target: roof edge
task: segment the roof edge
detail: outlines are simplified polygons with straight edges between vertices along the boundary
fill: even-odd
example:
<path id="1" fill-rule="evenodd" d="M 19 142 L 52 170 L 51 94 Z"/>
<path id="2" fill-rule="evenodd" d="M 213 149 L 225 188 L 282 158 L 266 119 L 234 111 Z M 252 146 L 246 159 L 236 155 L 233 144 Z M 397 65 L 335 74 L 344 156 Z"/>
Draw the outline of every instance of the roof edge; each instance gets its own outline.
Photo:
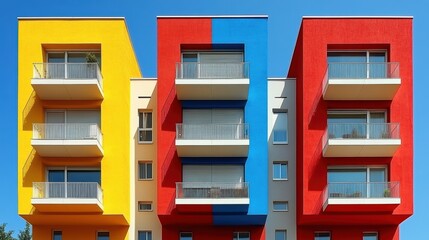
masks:
<path id="1" fill-rule="evenodd" d="M 18 20 L 125 20 L 125 17 L 17 17 Z"/>
<path id="2" fill-rule="evenodd" d="M 368 19 L 375 18 L 394 19 L 413 19 L 413 16 L 304 16 L 301 18 L 306 19 L 337 19 L 346 18 L 353 19 L 353 18 L 357 19 L 368 18 Z"/>
<path id="3" fill-rule="evenodd" d="M 268 15 L 168 15 L 164 16 L 157 16 L 158 19 L 171 18 L 268 18 Z"/>

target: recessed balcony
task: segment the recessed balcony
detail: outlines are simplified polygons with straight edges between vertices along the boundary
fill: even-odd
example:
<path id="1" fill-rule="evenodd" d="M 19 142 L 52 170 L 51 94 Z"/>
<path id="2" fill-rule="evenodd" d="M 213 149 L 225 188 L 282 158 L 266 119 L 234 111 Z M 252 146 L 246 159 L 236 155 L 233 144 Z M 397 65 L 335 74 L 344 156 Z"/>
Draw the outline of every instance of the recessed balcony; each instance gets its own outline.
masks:
<path id="1" fill-rule="evenodd" d="M 399 182 L 361 182 L 357 183 L 329 183 L 324 190 L 324 197 L 323 210 L 327 212 L 349 212 L 372 211 L 391 211 L 401 203 L 399 184 Z"/>
<path id="2" fill-rule="evenodd" d="M 399 72 L 399 63 L 387 62 L 357 63 L 339 63 L 329 63 L 324 79 L 323 90 L 323 98 L 326 100 L 391 100 L 393 99 L 401 84 L 401 80 Z"/>
<path id="3" fill-rule="evenodd" d="M 178 156 L 183 157 L 245 157 L 248 155 L 249 143 L 249 128 L 248 124 L 176 124 L 176 147 Z"/>
<path id="4" fill-rule="evenodd" d="M 102 139 L 102 135 L 99 127 L 97 124 L 85 123 L 35 123 L 33 126 L 33 139 L 31 140 L 31 144 L 38 154 L 43 157 L 99 157 L 103 156 Z"/>
<path id="5" fill-rule="evenodd" d="M 58 213 L 63 212 L 78 213 L 99 212 L 103 212 L 102 195 L 102 191 L 100 185 L 96 182 L 35 182 L 33 185 L 33 194 L 31 202 L 36 209 L 41 212 L 54 212 Z"/>
<path id="6" fill-rule="evenodd" d="M 399 128 L 399 123 L 374 123 L 370 124 L 360 123 L 333 123 L 328 125 L 328 127 L 325 133 L 325 145 L 323 151 L 323 157 L 392 157 L 401 144 Z"/>
<path id="7" fill-rule="evenodd" d="M 175 202 L 181 211 L 192 211 L 192 209 L 201 209 L 195 205 L 212 205 L 221 206 L 217 209 L 221 209 L 226 212 L 246 212 L 250 202 L 248 184 L 244 182 L 230 183 L 204 182 L 176 182 L 176 197 Z M 215 207 L 212 211 L 216 210 Z"/>
<path id="8" fill-rule="evenodd" d="M 249 68 L 248 63 L 239 62 L 223 63 L 204 63 L 188 62 L 186 63 L 178 63 L 176 66 L 176 76 L 175 83 L 177 96 L 179 100 L 246 100 L 248 96 L 249 81 Z"/>
<path id="9" fill-rule="evenodd" d="M 40 99 L 47 100 L 99 100 L 104 99 L 102 87 L 102 76 L 98 63 L 33 63 L 33 77 L 31 81 L 31 84 L 37 95 Z"/>

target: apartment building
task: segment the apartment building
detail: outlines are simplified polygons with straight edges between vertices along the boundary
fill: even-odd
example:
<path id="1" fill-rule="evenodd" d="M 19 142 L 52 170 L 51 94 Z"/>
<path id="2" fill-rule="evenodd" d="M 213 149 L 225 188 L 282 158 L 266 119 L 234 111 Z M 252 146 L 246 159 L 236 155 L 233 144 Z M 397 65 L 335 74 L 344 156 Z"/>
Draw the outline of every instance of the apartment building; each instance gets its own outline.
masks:
<path id="1" fill-rule="evenodd" d="M 18 210 L 20 216 L 33 225 L 33 239 L 150 240 L 154 239 L 177 240 L 221 239 L 246 240 L 359 240 L 399 240 L 399 224 L 410 216 L 413 210 L 412 73 L 412 17 L 303 17 L 288 75 L 279 79 L 268 76 L 268 17 L 263 15 L 239 16 L 157 16 L 157 78 L 142 78 L 124 18 L 18 18 Z"/>
<path id="2" fill-rule="evenodd" d="M 19 18 L 18 23 L 18 209 L 18 214 L 33 225 L 33 239 L 37 240 L 56 239 L 128 239 L 128 230 L 131 223 L 131 193 L 135 190 L 130 188 L 130 138 L 130 78 L 141 76 L 124 19 L 120 18 Z"/>
<path id="3" fill-rule="evenodd" d="M 413 210 L 413 193 L 412 170 L 413 166 L 412 105 L 412 17 L 303 17 L 288 76 L 296 79 L 296 98 L 297 166 L 296 170 L 297 182 L 296 205 L 297 217 L 297 239 L 309 240 L 342 239 L 386 240 L 399 239 L 399 224 L 411 215 Z"/>

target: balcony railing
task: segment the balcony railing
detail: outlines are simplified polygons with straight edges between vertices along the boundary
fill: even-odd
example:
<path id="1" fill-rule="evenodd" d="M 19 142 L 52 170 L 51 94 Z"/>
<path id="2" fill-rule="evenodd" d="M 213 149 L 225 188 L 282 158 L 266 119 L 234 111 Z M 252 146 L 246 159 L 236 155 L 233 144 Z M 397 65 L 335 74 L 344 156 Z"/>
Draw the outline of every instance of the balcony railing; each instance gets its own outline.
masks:
<path id="1" fill-rule="evenodd" d="M 226 79 L 249 78 L 249 67 L 248 63 L 239 62 L 237 63 L 177 63 L 176 68 L 176 78 L 179 79 Z"/>
<path id="2" fill-rule="evenodd" d="M 325 201 L 329 198 L 347 198 L 351 199 L 364 198 L 400 198 L 399 182 L 360 182 L 358 183 L 328 183 L 324 190 L 324 197 Z"/>
<path id="3" fill-rule="evenodd" d="M 102 77 L 100 69 L 98 63 L 33 63 L 33 78 L 40 79 L 65 79 L 72 80 L 93 79 L 97 79 L 101 87 L 102 85 Z"/>
<path id="4" fill-rule="evenodd" d="M 240 124 L 182 124 L 178 123 L 180 124 L 176 124 L 176 139 L 187 140 L 238 140 L 249 139 L 249 125 L 244 123 Z"/>
<path id="5" fill-rule="evenodd" d="M 66 199 L 97 199 L 101 204 L 102 200 L 102 191 L 100 185 L 96 182 L 33 182 L 33 199 L 59 199 L 57 198 Z"/>
<path id="6" fill-rule="evenodd" d="M 94 123 L 33 123 L 33 139 L 46 140 L 85 140 L 96 139 L 102 145 L 102 135 L 100 129 L 98 125 Z"/>
<path id="7" fill-rule="evenodd" d="M 399 63 L 395 62 L 374 62 L 372 63 L 329 63 L 328 66 L 327 75 L 329 79 L 375 79 L 396 78 L 400 78 L 399 71 Z"/>
<path id="8" fill-rule="evenodd" d="M 328 126 L 328 138 L 331 139 L 400 139 L 399 123 L 372 123 L 368 124 L 362 123 L 329 123 Z"/>
<path id="9" fill-rule="evenodd" d="M 206 182 L 176 182 L 176 199 L 185 199 L 189 198 L 208 199 L 231 198 L 249 198 L 248 184 L 246 182 L 228 183 Z"/>

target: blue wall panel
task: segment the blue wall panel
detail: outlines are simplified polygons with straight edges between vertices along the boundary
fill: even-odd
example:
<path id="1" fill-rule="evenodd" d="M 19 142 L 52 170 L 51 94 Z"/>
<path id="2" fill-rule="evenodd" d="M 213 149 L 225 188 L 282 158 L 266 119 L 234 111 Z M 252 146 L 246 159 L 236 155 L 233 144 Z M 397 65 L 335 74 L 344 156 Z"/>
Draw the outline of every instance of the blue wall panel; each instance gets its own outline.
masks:
<path id="1" fill-rule="evenodd" d="M 248 99 L 245 105 L 245 117 L 246 121 L 250 126 L 250 140 L 249 155 L 245 165 L 245 176 L 250 188 L 250 205 L 248 211 L 248 215 L 259 215 L 254 219 L 258 219 L 259 224 L 267 213 L 268 209 L 268 157 L 267 134 L 267 33 L 267 18 L 214 18 L 212 24 L 212 38 L 213 44 L 244 44 L 244 51 L 245 61 L 249 63 L 250 69 L 250 82 Z M 219 216 L 214 216 L 215 224 L 221 224 L 225 220 L 229 221 L 244 220 L 242 216 L 223 218 Z"/>

